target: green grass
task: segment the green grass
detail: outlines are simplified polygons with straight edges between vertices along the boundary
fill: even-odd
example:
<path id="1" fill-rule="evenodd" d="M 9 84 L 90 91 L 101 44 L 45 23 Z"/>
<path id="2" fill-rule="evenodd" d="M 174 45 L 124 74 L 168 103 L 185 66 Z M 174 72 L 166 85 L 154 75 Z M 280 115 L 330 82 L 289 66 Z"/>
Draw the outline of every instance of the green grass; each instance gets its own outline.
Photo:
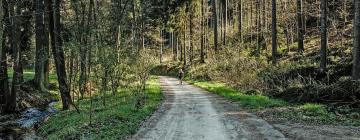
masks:
<path id="1" fill-rule="evenodd" d="M 95 139 L 93 140 L 102 139 L 125 139 L 126 137 L 135 133 L 139 127 L 140 123 L 154 112 L 160 104 L 163 97 L 161 91 L 159 83 L 157 79 L 151 78 L 148 83 L 146 91 L 147 99 L 142 109 L 136 109 L 135 106 L 136 101 L 134 95 L 132 95 L 130 90 L 125 89 L 121 89 L 119 94 L 115 95 L 116 96 L 109 95 L 106 100 L 106 106 L 103 105 L 102 96 L 94 97 L 93 100 L 93 108 L 92 125 L 89 125 L 89 115 L 90 101 L 89 99 L 81 101 L 80 102 L 81 113 L 79 114 L 73 110 L 60 112 L 52 117 L 41 126 L 38 133 L 48 139 Z"/>
<path id="2" fill-rule="evenodd" d="M 308 104 L 301 105 L 299 108 L 304 111 L 309 115 L 325 115 L 329 113 L 326 108 L 326 106 L 318 104 L 314 104 L 306 103 Z"/>
<path id="3" fill-rule="evenodd" d="M 222 83 L 210 81 L 189 81 L 189 83 L 197 86 L 224 97 L 233 101 L 237 102 L 244 107 L 251 110 L 255 111 L 259 111 L 264 109 L 283 108 L 281 109 L 277 110 L 281 112 L 274 112 L 278 118 L 283 118 L 290 121 L 302 123 L 319 124 L 330 124 L 360 126 L 360 121 L 351 117 L 352 116 L 337 115 L 333 112 L 329 111 L 327 106 L 319 104 L 308 103 L 302 104 L 292 104 L 282 100 L 270 98 L 266 96 L 260 95 L 248 95 L 229 87 Z M 287 107 L 289 109 L 283 109 Z"/>
<path id="4" fill-rule="evenodd" d="M 32 69 L 24 69 L 23 73 L 23 77 L 25 81 L 31 80 L 34 79 L 35 71 Z M 57 75 L 54 73 L 50 73 L 49 78 L 49 82 L 52 83 L 57 83 Z M 9 69 L 8 72 L 9 79 L 12 80 L 13 75 L 14 71 L 11 69 Z"/>
<path id="5" fill-rule="evenodd" d="M 250 109 L 260 109 L 272 107 L 279 107 L 288 105 L 288 103 L 284 101 L 277 99 L 273 99 L 266 96 L 258 95 L 247 95 L 241 92 L 235 90 L 226 86 L 225 84 L 214 82 L 194 81 L 190 81 L 191 84 L 195 85 L 217 94 L 231 100 L 236 101 L 237 101 L 243 106 Z"/>
<path id="6" fill-rule="evenodd" d="M 33 79 L 35 74 L 34 70 L 26 69 L 25 71 L 24 69 L 23 76 L 24 80 L 29 80 Z M 13 75 L 14 71 L 11 69 L 9 69 L 8 72 L 9 79 L 12 80 Z"/>

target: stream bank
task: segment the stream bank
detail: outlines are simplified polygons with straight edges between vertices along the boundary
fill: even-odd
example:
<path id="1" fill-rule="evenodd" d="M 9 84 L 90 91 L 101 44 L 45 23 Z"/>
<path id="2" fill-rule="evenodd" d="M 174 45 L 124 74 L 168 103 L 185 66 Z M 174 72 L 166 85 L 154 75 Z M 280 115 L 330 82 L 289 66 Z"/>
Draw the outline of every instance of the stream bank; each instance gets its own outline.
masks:
<path id="1" fill-rule="evenodd" d="M 36 135 L 36 130 L 42 122 L 52 115 L 58 112 L 58 111 L 55 107 L 57 101 L 55 101 L 50 103 L 45 107 L 38 108 L 36 107 L 32 107 L 25 110 L 17 114 L 4 115 L 0 117 L 0 139 L 11 140 L 16 140 L 20 139 L 29 140 L 38 139 L 42 139 L 42 138 Z"/>

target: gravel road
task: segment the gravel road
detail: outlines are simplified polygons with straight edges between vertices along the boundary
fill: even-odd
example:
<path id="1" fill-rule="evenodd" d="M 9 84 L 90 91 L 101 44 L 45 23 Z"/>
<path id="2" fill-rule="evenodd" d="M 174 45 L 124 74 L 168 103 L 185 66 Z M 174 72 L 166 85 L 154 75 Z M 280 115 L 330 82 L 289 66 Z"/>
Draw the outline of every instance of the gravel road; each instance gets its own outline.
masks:
<path id="1" fill-rule="evenodd" d="M 161 87 L 166 98 L 164 102 L 157 112 L 145 122 L 138 132 L 130 139 L 139 140 L 244 140 L 277 140 L 286 139 L 284 135 L 267 122 L 250 113 L 249 113 L 242 109 L 239 105 L 214 94 L 211 94 L 197 87 L 188 84 L 180 85 L 178 79 L 167 77 L 160 77 Z"/>

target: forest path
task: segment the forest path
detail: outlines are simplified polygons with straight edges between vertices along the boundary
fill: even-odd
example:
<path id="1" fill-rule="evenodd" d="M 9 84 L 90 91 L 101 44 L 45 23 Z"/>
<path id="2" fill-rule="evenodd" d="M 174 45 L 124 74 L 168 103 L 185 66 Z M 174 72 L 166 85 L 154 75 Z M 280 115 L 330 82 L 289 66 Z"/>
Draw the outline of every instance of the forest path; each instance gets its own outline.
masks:
<path id="1" fill-rule="evenodd" d="M 159 110 L 149 119 L 132 139 L 137 140 L 229 140 L 250 139 L 254 139 L 258 140 L 262 139 L 273 140 L 286 139 L 282 133 L 274 129 L 275 128 L 265 121 L 241 109 L 239 105 L 214 94 L 210 94 L 206 91 L 194 86 L 184 83 L 184 85 L 178 85 L 179 81 L 177 79 L 168 77 L 160 77 L 160 79 L 162 90 L 166 98 Z"/>

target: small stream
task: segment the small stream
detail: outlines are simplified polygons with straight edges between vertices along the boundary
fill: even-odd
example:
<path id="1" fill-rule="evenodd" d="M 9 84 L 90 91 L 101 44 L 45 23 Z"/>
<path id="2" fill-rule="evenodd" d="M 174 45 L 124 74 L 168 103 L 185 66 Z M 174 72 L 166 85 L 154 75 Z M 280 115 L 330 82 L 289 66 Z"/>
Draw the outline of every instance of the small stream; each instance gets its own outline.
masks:
<path id="1" fill-rule="evenodd" d="M 15 120 L 14 123 L 15 123 L 17 127 L 12 128 L 8 129 L 5 133 L 5 137 L 0 137 L 0 139 L 10 140 L 14 140 L 21 139 L 27 140 L 42 139 L 41 137 L 37 136 L 35 131 L 44 120 L 51 115 L 56 114 L 54 113 L 60 112 L 54 107 L 57 102 L 52 102 L 46 107 L 42 108 L 38 108 L 34 107 L 35 108 L 29 108 L 22 112 L 20 118 Z"/>

